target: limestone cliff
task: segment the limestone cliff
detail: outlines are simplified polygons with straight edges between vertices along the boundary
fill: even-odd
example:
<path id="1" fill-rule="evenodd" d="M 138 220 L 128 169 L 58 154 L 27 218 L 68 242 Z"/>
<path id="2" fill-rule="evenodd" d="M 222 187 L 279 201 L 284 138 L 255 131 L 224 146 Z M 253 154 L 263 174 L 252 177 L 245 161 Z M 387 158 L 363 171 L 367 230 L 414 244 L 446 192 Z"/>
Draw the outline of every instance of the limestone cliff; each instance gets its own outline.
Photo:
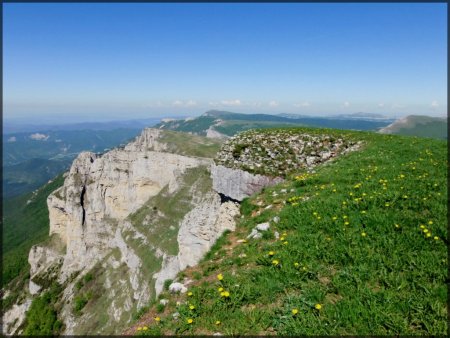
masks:
<path id="1" fill-rule="evenodd" d="M 56 248 L 52 246 L 34 246 L 29 254 L 30 272 L 29 295 L 25 302 L 17 305 L 4 317 L 6 324 L 2 330 L 7 334 L 19 334 L 24 311 L 29 307 L 32 296 L 44 292 L 53 281 L 63 285 L 58 315 L 64 324 L 64 334 L 116 334 L 131 321 L 133 314 L 159 293 L 165 280 L 174 277 L 181 269 L 198 262 L 224 230 L 234 226 L 233 218 L 238 209 L 234 204 L 222 206 L 218 194 L 212 190 L 210 174 L 211 158 L 190 156 L 189 135 L 185 136 L 183 144 L 178 144 L 179 154 L 173 144 L 167 145 L 171 135 L 159 130 L 147 129 L 135 140 L 121 149 L 115 149 L 101 156 L 90 152 L 82 152 L 73 163 L 62 187 L 50 195 L 47 201 L 50 221 L 50 234 L 58 244 Z M 86 301 L 83 309 L 77 309 L 76 302 L 84 297 Z M 213 149 L 215 141 L 206 139 L 208 149 Z M 223 222 L 225 212 L 229 211 L 228 222 Z M 199 137 L 196 137 L 194 148 L 198 148 Z M 198 154 L 199 149 L 194 149 L 193 153 Z"/>

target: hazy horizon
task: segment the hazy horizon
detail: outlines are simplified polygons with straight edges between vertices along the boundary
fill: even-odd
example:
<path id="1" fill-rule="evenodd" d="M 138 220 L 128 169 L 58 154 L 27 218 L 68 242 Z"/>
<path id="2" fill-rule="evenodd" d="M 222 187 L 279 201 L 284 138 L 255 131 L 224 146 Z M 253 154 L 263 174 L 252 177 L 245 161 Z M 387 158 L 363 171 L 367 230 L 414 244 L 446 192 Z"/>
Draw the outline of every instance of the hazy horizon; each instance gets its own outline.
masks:
<path id="1" fill-rule="evenodd" d="M 56 4 L 8 3 L 3 6 L 4 30 L 4 91 L 3 118 L 9 121 L 29 120 L 94 121 L 122 120 L 184 116 L 198 116 L 211 109 L 224 110 L 238 113 L 293 114 L 324 116 L 362 112 L 382 114 L 392 119 L 409 115 L 447 116 L 447 5 L 442 3 L 384 4 L 380 3 L 292 4 L 212 4 L 62 3 Z"/>

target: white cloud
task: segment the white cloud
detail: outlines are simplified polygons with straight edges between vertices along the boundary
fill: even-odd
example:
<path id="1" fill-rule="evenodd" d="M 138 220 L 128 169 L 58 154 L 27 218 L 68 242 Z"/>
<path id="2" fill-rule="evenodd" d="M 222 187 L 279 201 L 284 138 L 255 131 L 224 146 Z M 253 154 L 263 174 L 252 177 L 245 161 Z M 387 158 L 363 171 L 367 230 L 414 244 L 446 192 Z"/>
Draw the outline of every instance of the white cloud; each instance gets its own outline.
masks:
<path id="1" fill-rule="evenodd" d="M 350 105 L 351 104 L 347 101 L 346 100 L 343 104 L 343 107 L 349 107 Z"/>
<path id="2" fill-rule="evenodd" d="M 253 102 L 249 105 L 255 107 L 259 107 L 263 104 L 260 102 Z"/>
<path id="3" fill-rule="evenodd" d="M 29 137 L 32 139 L 37 140 L 44 140 L 44 141 L 48 139 L 49 137 L 49 135 L 48 135 L 37 133 L 33 134 L 32 133 Z"/>
<path id="4" fill-rule="evenodd" d="M 222 100 L 221 103 L 222 105 L 227 106 L 239 106 L 243 103 L 238 99 L 234 99 L 236 100 Z"/>
<path id="5" fill-rule="evenodd" d="M 438 102 L 434 100 L 434 102 L 433 100 L 430 106 L 431 106 L 431 108 L 435 109 L 439 107 L 439 106 Z"/>
<path id="6" fill-rule="evenodd" d="M 269 106 L 272 107 L 277 107 L 279 104 L 277 101 L 273 100 L 269 102 Z"/>
<path id="7" fill-rule="evenodd" d="M 216 107 L 220 104 L 217 102 L 209 102 L 209 105 L 215 107 Z"/>
<path id="8" fill-rule="evenodd" d="M 386 105 L 384 103 L 380 103 L 379 102 L 378 107 L 382 108 Z"/>
<path id="9" fill-rule="evenodd" d="M 305 101 L 306 102 L 292 104 L 295 105 L 293 106 L 298 108 L 303 107 L 309 107 L 311 104 L 310 103 Z"/>
<path id="10" fill-rule="evenodd" d="M 15 136 L 11 136 L 13 137 L 9 137 L 7 141 L 9 143 L 16 142 L 16 140 L 17 140 Z"/>
<path id="11" fill-rule="evenodd" d="M 177 100 L 172 103 L 173 106 L 177 106 L 178 107 L 183 106 L 183 101 L 179 100 Z"/>
<path id="12" fill-rule="evenodd" d="M 186 102 L 186 107 L 196 106 L 197 104 L 197 102 L 193 100 L 190 100 Z"/>
<path id="13" fill-rule="evenodd" d="M 399 104 L 393 104 L 391 107 L 391 108 L 396 109 L 406 108 L 404 107 L 406 106 Z"/>

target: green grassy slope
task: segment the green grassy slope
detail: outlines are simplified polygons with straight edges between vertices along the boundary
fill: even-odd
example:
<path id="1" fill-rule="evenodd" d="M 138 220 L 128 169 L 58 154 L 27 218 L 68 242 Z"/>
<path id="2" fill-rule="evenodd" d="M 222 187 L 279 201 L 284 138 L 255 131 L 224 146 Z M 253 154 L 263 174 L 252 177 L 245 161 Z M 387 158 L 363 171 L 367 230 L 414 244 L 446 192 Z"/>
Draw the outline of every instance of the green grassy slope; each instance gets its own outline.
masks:
<path id="1" fill-rule="evenodd" d="M 244 201 L 240 207 L 244 217 L 239 221 L 236 231 L 223 236 L 199 266 L 185 270 L 182 275 L 194 280 L 185 295 L 161 294 L 160 298 L 169 298 L 169 305 L 152 308 L 130 331 L 140 335 L 157 334 L 211 334 L 217 332 L 224 334 L 339 335 L 445 335 L 447 331 L 447 158 L 447 142 L 435 140 L 357 132 L 346 132 L 366 142 L 363 150 L 345 155 L 330 164 L 317 168 L 316 173 L 311 175 L 296 174 L 286 181 Z M 271 229 L 259 240 L 243 241 L 255 225 L 267 221 L 271 222 Z M 274 216 L 281 217 L 278 224 L 272 221 Z M 179 319 L 175 321 L 171 315 L 179 312 Z M 274 230 L 281 235 L 276 240 Z"/>
<path id="2" fill-rule="evenodd" d="M 396 121 L 390 125 L 380 130 L 382 132 L 392 134 L 425 137 L 441 139 L 447 139 L 447 119 L 426 116 L 412 115 Z"/>
<path id="3" fill-rule="evenodd" d="M 2 263 L 3 267 L 2 276 L 2 287 L 14 278 L 28 269 L 28 253 L 32 245 L 36 244 L 48 238 L 49 225 L 48 212 L 46 201 L 48 195 L 63 184 L 63 177 L 60 175 L 50 183 L 45 185 L 37 190 L 36 194 L 30 193 L 9 199 L 3 200 L 3 222 Z"/>
<path id="4" fill-rule="evenodd" d="M 177 132 L 168 130 L 164 130 L 159 140 L 161 142 L 167 144 L 166 152 L 187 156 L 204 157 L 209 158 L 213 158 L 217 152 L 220 148 L 222 141 L 215 139 L 210 139 L 203 137 L 195 135 L 190 135 L 183 132 Z"/>

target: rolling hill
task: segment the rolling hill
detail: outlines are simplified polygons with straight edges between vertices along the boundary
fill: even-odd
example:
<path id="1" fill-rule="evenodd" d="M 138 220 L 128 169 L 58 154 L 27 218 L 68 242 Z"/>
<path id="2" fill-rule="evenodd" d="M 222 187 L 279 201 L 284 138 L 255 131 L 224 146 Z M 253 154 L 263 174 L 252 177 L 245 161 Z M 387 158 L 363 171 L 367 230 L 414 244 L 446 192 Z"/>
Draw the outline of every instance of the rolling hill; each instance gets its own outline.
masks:
<path id="1" fill-rule="evenodd" d="M 309 126 L 327 128 L 347 129 L 354 130 L 376 130 L 389 124 L 393 120 L 387 120 L 373 119 L 371 115 L 358 115 L 358 119 L 352 116 L 322 117 L 318 117 L 294 115 L 245 114 L 223 111 L 211 110 L 196 118 L 189 118 L 181 120 L 175 120 L 163 121 L 155 126 L 157 128 L 194 133 L 199 135 L 216 137 L 221 135 L 227 137 L 248 129 L 297 126 Z"/>
<path id="2" fill-rule="evenodd" d="M 397 120 L 388 126 L 380 129 L 379 133 L 392 134 L 415 136 L 435 138 L 440 139 L 447 139 L 448 135 L 447 129 L 448 127 L 447 122 L 447 118 L 441 118 L 417 115 L 411 115 Z"/>

